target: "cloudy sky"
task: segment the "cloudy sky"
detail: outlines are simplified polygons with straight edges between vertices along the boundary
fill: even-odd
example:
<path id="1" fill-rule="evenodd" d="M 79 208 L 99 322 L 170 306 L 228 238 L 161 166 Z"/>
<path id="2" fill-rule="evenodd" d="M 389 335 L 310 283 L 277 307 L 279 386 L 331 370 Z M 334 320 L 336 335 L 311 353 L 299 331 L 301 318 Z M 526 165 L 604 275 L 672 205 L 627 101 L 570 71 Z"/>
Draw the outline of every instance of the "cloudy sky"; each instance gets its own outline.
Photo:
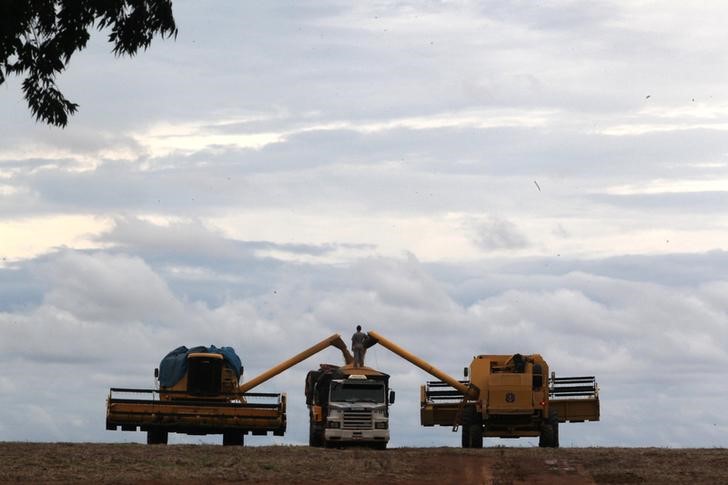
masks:
<path id="1" fill-rule="evenodd" d="M 154 41 L 149 50 L 133 58 L 114 58 L 104 32 L 95 32 L 87 49 L 74 57 L 58 85 L 81 108 L 64 130 L 35 124 L 22 98 L 19 78 L 0 85 L 0 426 L 0 441 L 145 441 L 144 434 L 104 430 L 105 402 L 109 387 L 151 387 L 159 358 L 178 345 L 231 345 L 239 352 L 249 378 L 334 332 L 349 336 L 357 323 L 380 332 L 457 377 L 474 355 L 486 353 L 541 353 L 559 375 L 597 375 L 601 390 L 602 422 L 564 425 L 560 435 L 564 446 L 728 446 L 726 369 L 728 365 L 728 56 L 727 6 L 723 2 L 379 2 L 174 2 L 178 39 Z M 392 412 L 392 446 L 458 446 L 460 437 L 448 429 L 419 427 L 418 388 L 429 376 L 379 347 L 369 352 L 368 363 L 390 373 L 398 396 Z M 289 430 L 284 438 L 254 437 L 251 444 L 306 443 L 308 426 L 302 386 L 306 370 L 341 358 L 329 349 L 258 389 L 289 394 Z M 173 436 L 171 442 L 201 442 L 199 437 Z M 534 447 L 535 439 L 509 443 Z"/>

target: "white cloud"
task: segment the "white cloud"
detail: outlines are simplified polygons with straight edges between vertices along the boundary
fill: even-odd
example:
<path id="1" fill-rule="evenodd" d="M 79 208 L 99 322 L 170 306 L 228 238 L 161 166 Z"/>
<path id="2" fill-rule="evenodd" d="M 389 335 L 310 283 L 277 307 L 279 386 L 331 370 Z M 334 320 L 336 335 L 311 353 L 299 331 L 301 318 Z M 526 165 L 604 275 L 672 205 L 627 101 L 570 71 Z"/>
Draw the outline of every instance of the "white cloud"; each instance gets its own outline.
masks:
<path id="1" fill-rule="evenodd" d="M 44 303 L 61 314 L 66 313 L 85 321 L 96 321 L 110 319 L 114 322 L 124 322 L 128 323 L 144 321 L 172 323 L 184 313 L 163 281 L 139 258 L 133 257 L 109 255 L 101 253 L 92 256 L 71 252 L 64 252 L 50 264 L 43 265 L 38 269 L 39 275 L 53 288 L 45 294 Z"/>
<path id="2" fill-rule="evenodd" d="M 33 217 L 0 220 L 0 233 L 2 237 L 0 244 L 0 251 L 2 258 L 0 265 L 4 265 L 14 260 L 31 258 L 48 252 L 56 248 L 65 246 L 79 249 L 99 247 L 92 239 L 95 235 L 109 228 L 109 221 L 98 217 L 76 214 L 62 214 L 58 215 L 44 215 Z"/>
<path id="3" fill-rule="evenodd" d="M 527 238 L 518 230 L 517 226 L 510 221 L 496 218 L 492 218 L 485 222 L 479 223 L 476 229 L 475 242 L 486 251 L 495 250 L 521 249 L 529 245 Z"/>

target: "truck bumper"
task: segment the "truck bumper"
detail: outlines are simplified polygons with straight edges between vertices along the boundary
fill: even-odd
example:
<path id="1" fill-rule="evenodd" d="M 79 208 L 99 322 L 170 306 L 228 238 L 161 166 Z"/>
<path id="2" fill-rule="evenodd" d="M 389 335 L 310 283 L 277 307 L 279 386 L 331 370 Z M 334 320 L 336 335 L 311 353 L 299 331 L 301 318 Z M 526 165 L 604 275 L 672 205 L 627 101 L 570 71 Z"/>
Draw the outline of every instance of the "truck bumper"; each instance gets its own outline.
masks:
<path id="1" fill-rule="evenodd" d="M 336 429 L 329 428 L 325 430 L 324 435 L 325 440 L 333 442 L 360 442 L 364 443 L 366 442 L 387 443 L 389 440 L 389 430 L 382 430 L 378 429 L 374 430 L 358 430 Z"/>

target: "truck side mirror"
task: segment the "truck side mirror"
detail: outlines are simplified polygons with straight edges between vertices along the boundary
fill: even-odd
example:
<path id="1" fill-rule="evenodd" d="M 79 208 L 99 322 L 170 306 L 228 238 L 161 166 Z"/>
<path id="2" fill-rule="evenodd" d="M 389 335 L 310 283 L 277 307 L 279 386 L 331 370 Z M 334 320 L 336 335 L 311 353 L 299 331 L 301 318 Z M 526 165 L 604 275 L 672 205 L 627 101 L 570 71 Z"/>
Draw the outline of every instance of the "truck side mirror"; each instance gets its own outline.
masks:
<path id="1" fill-rule="evenodd" d="M 155 368 L 154 371 L 154 377 L 157 378 L 159 377 L 159 368 Z"/>
<path id="2" fill-rule="evenodd" d="M 395 401 L 395 392 L 394 390 L 390 390 L 389 395 L 389 404 L 393 404 Z"/>
<path id="3" fill-rule="evenodd" d="M 469 373 L 469 371 L 468 367 L 464 367 L 463 373 L 464 375 L 464 377 L 468 377 Z"/>

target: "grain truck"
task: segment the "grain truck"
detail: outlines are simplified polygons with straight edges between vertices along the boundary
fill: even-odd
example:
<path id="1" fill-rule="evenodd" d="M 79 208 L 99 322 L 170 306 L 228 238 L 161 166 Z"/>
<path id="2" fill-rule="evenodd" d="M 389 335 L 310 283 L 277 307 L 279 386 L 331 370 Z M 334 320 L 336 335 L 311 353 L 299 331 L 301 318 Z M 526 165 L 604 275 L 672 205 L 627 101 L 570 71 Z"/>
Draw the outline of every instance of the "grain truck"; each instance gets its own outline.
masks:
<path id="1" fill-rule="evenodd" d="M 240 385 L 243 369 L 239 358 L 231 347 L 180 347 L 167 354 L 155 371 L 158 386 L 154 389 L 111 388 L 107 400 L 106 430 L 146 431 L 148 444 L 167 444 L 169 432 L 194 435 L 223 434 L 223 445 L 243 445 L 245 434 L 264 435 L 271 433 L 280 437 L 286 430 L 286 395 L 282 393 L 255 393 L 250 390 L 271 378 L 329 346 L 333 346 L 341 350 L 345 363 L 351 363 L 353 358 L 339 335 L 335 334 Z"/>
<path id="2" fill-rule="evenodd" d="M 362 445 L 380 449 L 385 449 L 389 440 L 389 405 L 394 402 L 395 394 L 388 386 L 390 376 L 368 367 L 356 367 L 349 365 L 341 367 L 323 364 L 319 369 L 308 372 L 305 387 L 306 403 L 309 410 L 309 445 L 329 447 L 335 446 Z"/>
<path id="3" fill-rule="evenodd" d="M 463 448 L 482 448 L 484 437 L 512 438 L 525 437 L 539 437 L 539 447 L 559 447 L 559 423 L 571 422 L 598 421 L 600 417 L 599 390 L 594 376 L 574 377 L 556 377 L 554 373 L 549 374 L 549 366 L 539 354 L 481 355 L 475 356 L 468 367 L 464 369 L 465 379 L 457 380 L 377 333 L 372 331 L 368 333 L 370 341 L 381 345 L 437 378 L 420 387 L 420 419 L 423 426 L 449 426 L 455 431 L 461 428 L 461 443 Z"/>

